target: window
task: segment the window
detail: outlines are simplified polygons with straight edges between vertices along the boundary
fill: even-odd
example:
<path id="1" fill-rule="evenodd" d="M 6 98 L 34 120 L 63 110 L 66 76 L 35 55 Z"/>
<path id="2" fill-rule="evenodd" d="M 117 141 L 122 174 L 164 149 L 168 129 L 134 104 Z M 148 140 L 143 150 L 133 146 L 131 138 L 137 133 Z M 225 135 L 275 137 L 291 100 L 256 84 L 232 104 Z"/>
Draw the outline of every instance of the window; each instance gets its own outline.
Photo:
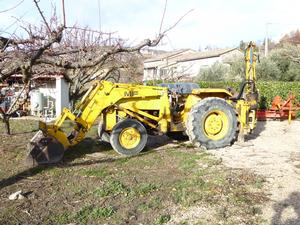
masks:
<path id="1" fill-rule="evenodd" d="M 153 71 L 153 75 L 155 75 L 156 77 L 157 73 L 157 68 L 154 68 Z"/>
<path id="2" fill-rule="evenodd" d="M 161 76 L 167 76 L 168 72 L 168 69 L 160 69 L 159 74 Z"/>

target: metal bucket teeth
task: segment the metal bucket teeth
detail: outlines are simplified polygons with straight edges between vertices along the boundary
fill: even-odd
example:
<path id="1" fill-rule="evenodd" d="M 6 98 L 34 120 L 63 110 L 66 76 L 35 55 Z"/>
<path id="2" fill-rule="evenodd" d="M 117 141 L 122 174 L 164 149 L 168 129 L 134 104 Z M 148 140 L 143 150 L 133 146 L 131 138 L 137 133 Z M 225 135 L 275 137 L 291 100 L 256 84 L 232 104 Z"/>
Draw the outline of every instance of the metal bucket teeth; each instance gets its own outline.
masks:
<path id="1" fill-rule="evenodd" d="M 63 157 L 64 153 L 64 148 L 62 144 L 60 143 L 55 139 L 51 137 L 45 137 L 41 131 L 39 131 L 31 140 L 29 144 L 28 145 L 28 154 L 26 160 L 26 164 L 30 165 L 34 165 L 51 164 L 59 162 Z"/>

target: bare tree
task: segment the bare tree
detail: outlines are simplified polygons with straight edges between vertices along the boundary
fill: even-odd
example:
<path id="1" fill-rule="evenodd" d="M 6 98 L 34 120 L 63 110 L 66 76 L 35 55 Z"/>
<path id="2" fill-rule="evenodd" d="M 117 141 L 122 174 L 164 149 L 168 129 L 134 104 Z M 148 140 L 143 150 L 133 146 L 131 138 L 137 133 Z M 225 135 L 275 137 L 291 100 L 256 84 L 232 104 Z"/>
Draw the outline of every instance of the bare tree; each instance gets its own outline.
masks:
<path id="1" fill-rule="evenodd" d="M 35 65 L 38 64 L 38 61 L 45 52 L 49 50 L 51 46 L 55 43 L 59 43 L 62 39 L 64 27 L 63 26 L 59 26 L 51 30 L 46 20 L 44 26 L 41 26 L 40 30 L 44 30 L 47 26 L 47 32 L 42 36 L 37 33 L 32 32 L 30 25 L 26 30 L 28 34 L 28 38 L 26 39 L 10 38 L 0 37 L 0 82 L 2 83 L 6 81 L 14 75 L 21 74 L 23 82 L 23 87 L 19 93 L 14 99 L 8 110 L 6 111 L 1 108 L 0 111 L 0 119 L 5 123 L 6 127 L 6 133 L 10 135 L 10 129 L 9 120 L 13 114 L 17 111 L 19 106 L 24 104 L 28 98 L 28 94 L 30 89 L 30 83 Z M 33 0 L 37 8 L 41 14 L 44 19 L 36 0 Z M 25 98 L 21 98 L 22 96 L 26 96 Z"/>
<path id="2" fill-rule="evenodd" d="M 10 38 L 0 36 L 0 82 L 4 82 L 16 74 L 21 74 L 24 86 L 22 90 L 28 98 L 28 93 L 30 89 L 30 82 L 35 75 L 54 73 L 62 75 L 70 84 L 70 99 L 75 100 L 82 96 L 85 92 L 89 83 L 96 79 L 115 79 L 119 74 L 120 69 L 128 70 L 132 73 L 136 65 L 133 59 L 137 56 L 141 49 L 147 46 L 152 47 L 156 46 L 162 39 L 169 30 L 173 29 L 186 14 L 179 19 L 176 23 L 163 31 L 162 30 L 163 19 L 162 18 L 159 34 L 153 39 L 146 39 L 140 43 L 133 46 L 127 45 L 124 40 L 117 38 L 113 38 L 114 33 L 105 33 L 85 28 L 80 28 L 76 26 L 69 27 L 60 24 L 55 12 L 48 23 L 40 8 L 37 0 L 33 1 L 43 21 L 40 26 L 35 26 L 31 24 L 26 24 L 21 27 L 27 32 L 27 39 L 14 37 Z M 12 108 L 7 111 L 1 110 L 0 115 L 2 120 L 6 125 L 8 134 L 10 133 L 9 124 L 9 119 L 13 113 L 17 110 L 15 106 L 20 105 L 21 95 L 16 97 Z M 163 17 L 166 9 L 166 4 L 165 7 Z"/>

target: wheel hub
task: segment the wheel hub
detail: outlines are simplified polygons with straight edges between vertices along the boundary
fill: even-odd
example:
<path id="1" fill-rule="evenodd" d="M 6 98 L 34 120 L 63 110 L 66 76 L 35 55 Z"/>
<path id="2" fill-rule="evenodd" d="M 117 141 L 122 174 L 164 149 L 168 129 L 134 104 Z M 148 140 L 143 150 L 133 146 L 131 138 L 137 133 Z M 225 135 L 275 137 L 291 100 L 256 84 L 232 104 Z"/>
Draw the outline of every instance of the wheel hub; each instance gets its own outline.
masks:
<path id="1" fill-rule="evenodd" d="M 222 129 L 222 120 L 218 115 L 214 114 L 213 114 L 209 116 L 208 117 L 206 120 L 205 125 L 205 129 L 208 134 L 215 135 L 221 131 Z"/>
<path id="2" fill-rule="evenodd" d="M 127 149 L 132 149 L 136 147 L 139 143 L 141 139 L 141 136 L 138 130 L 132 127 L 130 127 L 122 130 L 119 137 L 119 141 L 122 147 L 126 148 Z"/>
<path id="3" fill-rule="evenodd" d="M 204 128 L 205 134 L 206 136 L 213 140 L 219 140 L 225 137 L 227 132 L 228 132 L 229 122 L 227 117 L 225 113 L 219 110 L 215 110 L 215 111 L 210 112 L 206 117 L 204 124 Z"/>

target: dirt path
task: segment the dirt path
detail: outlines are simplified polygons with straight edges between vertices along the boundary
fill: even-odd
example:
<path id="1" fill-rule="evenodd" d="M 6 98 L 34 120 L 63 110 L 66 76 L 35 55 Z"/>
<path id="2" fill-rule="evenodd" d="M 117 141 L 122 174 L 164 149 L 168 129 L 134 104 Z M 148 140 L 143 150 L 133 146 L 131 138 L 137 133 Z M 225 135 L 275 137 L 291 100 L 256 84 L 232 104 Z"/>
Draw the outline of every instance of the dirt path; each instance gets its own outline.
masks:
<path id="1" fill-rule="evenodd" d="M 237 144 L 220 150 L 215 150 L 211 152 L 222 159 L 225 164 L 230 167 L 237 168 L 249 169 L 266 177 L 266 192 L 269 196 L 270 200 L 265 207 L 263 211 L 266 220 L 266 224 L 270 224 L 275 225 L 280 224 L 289 225 L 300 224 L 300 121 L 294 121 L 289 126 L 287 121 L 280 122 L 278 121 L 269 121 L 265 123 L 260 122 L 256 130 L 248 139 L 244 147 Z"/>

